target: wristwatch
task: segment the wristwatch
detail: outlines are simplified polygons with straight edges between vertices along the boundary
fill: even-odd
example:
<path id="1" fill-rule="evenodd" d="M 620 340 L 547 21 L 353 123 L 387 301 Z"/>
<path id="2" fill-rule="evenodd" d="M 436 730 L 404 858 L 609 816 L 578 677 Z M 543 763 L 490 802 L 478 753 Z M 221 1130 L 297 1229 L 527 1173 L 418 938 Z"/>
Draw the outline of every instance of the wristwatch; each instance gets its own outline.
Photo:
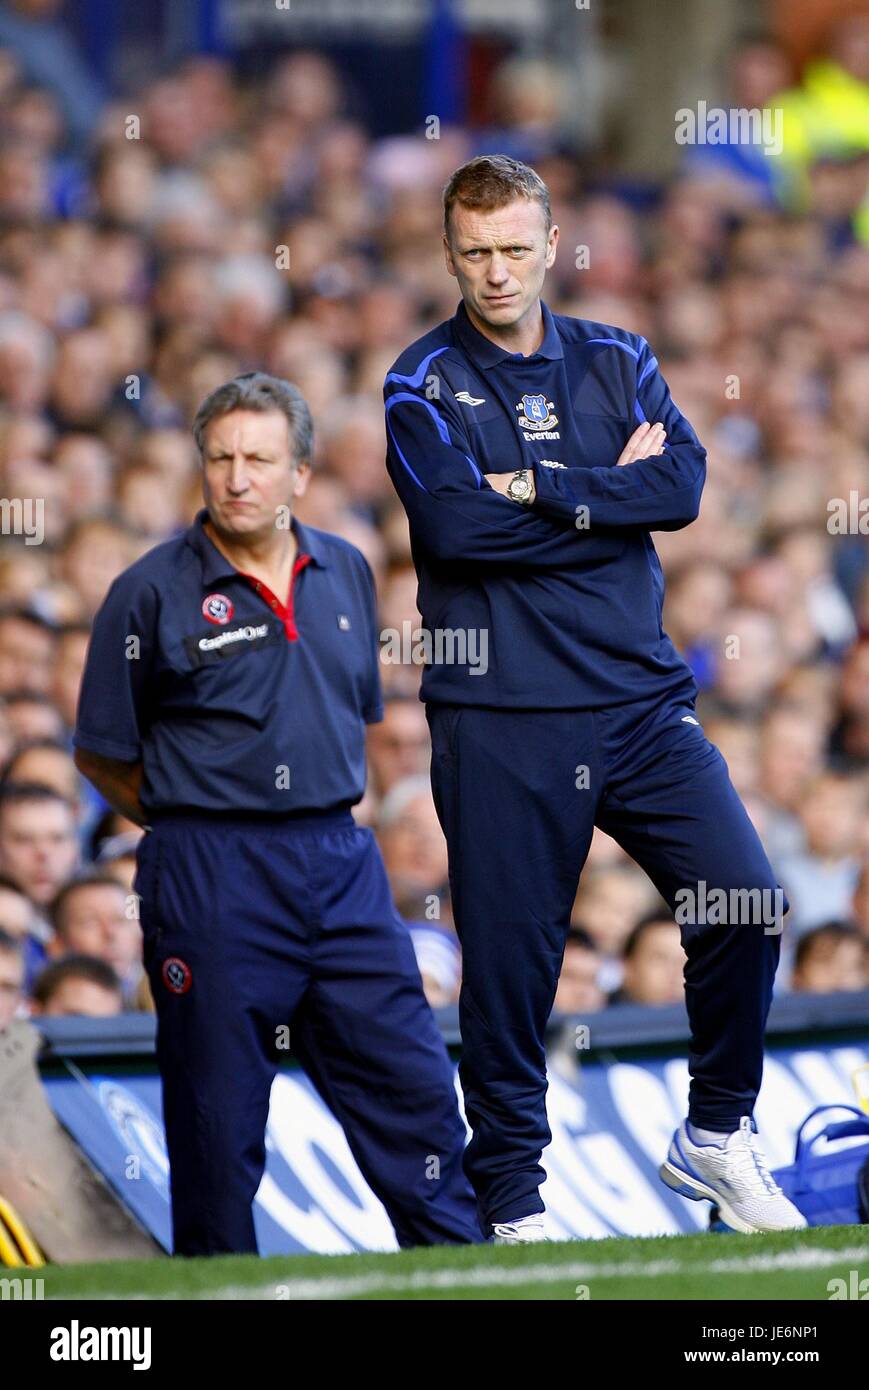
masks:
<path id="1" fill-rule="evenodd" d="M 507 487 L 507 494 L 514 502 L 525 504 L 529 502 L 533 489 L 533 485 L 528 475 L 527 467 L 521 467 L 513 476 Z"/>

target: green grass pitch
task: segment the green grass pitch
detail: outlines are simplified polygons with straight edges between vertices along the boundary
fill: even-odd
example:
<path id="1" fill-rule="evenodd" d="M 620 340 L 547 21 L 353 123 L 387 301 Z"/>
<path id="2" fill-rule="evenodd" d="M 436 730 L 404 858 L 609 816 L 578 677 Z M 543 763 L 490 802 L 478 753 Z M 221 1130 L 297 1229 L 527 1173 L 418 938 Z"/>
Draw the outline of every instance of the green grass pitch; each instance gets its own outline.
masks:
<path id="1" fill-rule="evenodd" d="M 45 1299 L 247 1299 L 271 1301 L 411 1299 L 632 1300 L 830 1300 L 829 1281 L 842 1278 L 850 1289 L 869 1276 L 869 1226 L 838 1226 L 778 1235 L 693 1235 L 558 1242 L 519 1247 L 442 1247 L 376 1254 L 276 1257 L 225 1256 L 45 1267 L 42 1271 Z"/>

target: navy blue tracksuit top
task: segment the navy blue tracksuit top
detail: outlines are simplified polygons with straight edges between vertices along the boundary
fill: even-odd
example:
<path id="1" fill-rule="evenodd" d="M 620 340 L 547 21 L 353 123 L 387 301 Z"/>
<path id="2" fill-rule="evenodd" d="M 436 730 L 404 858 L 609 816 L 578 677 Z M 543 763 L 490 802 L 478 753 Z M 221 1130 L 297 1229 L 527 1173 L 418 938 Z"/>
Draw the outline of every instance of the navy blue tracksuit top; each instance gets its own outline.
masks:
<path id="1" fill-rule="evenodd" d="M 390 368 L 384 384 L 388 470 L 408 515 L 423 624 L 435 637 L 446 630 L 485 633 L 488 654 L 485 671 L 442 658 L 463 652 L 447 639 L 423 673 L 421 698 L 430 702 L 507 707 L 596 708 L 682 688 L 696 694 L 693 676 L 662 628 L 663 576 L 650 531 L 679 529 L 696 519 L 705 477 L 705 449 L 672 400 L 647 341 L 623 329 L 552 313 L 543 302 L 544 339 L 532 356 L 506 352 L 474 328 L 461 302 L 455 314 L 408 347 Z M 668 434 L 663 455 L 616 467 L 616 460 L 638 422 L 661 422 Z M 530 508 L 503 497 L 484 481 L 485 473 L 513 472 L 524 465 L 533 471 L 537 495 Z"/>

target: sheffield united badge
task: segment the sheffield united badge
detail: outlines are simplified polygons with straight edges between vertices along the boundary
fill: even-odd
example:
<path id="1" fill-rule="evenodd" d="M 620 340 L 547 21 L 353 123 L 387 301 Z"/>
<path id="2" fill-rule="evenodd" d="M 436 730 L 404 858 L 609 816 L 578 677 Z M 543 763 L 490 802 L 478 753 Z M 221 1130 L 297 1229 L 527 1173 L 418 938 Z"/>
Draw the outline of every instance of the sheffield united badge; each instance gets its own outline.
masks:
<path id="1" fill-rule="evenodd" d="M 234 612 L 234 606 L 231 600 L 221 593 L 214 593 L 207 596 L 202 602 L 202 613 L 208 621 L 217 625 L 226 625 L 231 619 Z"/>

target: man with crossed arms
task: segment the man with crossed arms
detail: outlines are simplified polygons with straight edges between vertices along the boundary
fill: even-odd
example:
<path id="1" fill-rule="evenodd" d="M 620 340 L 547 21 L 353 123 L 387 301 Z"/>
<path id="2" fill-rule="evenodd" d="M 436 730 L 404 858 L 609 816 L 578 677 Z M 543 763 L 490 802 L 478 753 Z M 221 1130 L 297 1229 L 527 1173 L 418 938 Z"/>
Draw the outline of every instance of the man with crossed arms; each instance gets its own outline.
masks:
<path id="1" fill-rule="evenodd" d="M 689 1198 L 711 1200 L 736 1231 L 774 1231 L 806 1224 L 771 1177 L 754 1136 L 753 1110 L 762 1076 L 764 1030 L 780 948 L 781 917 L 788 906 L 719 752 L 706 738 L 695 715 L 696 682 L 662 628 L 663 575 L 650 532 L 685 527 L 698 516 L 706 453 L 671 397 L 646 340 L 623 329 L 553 314 L 539 296 L 558 244 L 546 187 L 533 169 L 505 156 L 482 156 L 455 171 L 444 192 L 444 257 L 463 294 L 455 314 L 402 352 L 385 379 L 387 467 L 408 515 L 424 625 L 432 631 L 487 634 L 488 666 L 433 661 L 424 671 L 421 690 L 432 734 L 432 790 L 448 843 L 454 912 L 463 952 L 461 1079 L 472 1136 L 465 1159 L 485 1228 L 509 1244 L 544 1239 L 540 1156 L 548 1141 L 544 1031 L 554 998 L 576 886 L 596 825 L 615 838 L 648 874 L 682 926 L 687 1007 L 691 1029 L 689 1107 L 659 1172 L 667 1186 Z M 710 893 L 718 908 L 708 913 L 699 904 Z"/>

